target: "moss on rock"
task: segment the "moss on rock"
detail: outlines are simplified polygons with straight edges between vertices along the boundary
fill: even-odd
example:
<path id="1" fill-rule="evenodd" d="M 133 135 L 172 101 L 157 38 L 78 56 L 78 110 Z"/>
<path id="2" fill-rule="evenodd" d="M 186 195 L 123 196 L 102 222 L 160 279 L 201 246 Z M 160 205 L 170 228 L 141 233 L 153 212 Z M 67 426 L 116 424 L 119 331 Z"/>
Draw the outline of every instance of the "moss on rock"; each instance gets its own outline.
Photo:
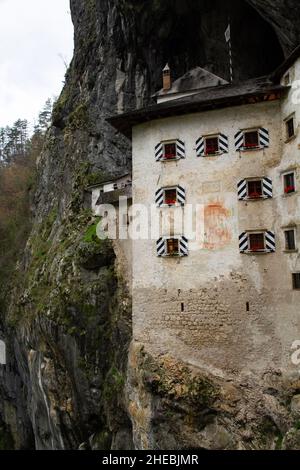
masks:
<path id="1" fill-rule="evenodd" d="M 190 405 L 200 408 L 210 406 L 213 404 L 219 394 L 217 387 L 206 378 L 200 375 L 195 373 L 188 367 L 169 356 L 165 355 L 159 361 L 142 350 L 141 359 L 139 366 L 143 372 L 143 380 L 146 387 L 150 392 L 172 400 L 185 402 Z"/>

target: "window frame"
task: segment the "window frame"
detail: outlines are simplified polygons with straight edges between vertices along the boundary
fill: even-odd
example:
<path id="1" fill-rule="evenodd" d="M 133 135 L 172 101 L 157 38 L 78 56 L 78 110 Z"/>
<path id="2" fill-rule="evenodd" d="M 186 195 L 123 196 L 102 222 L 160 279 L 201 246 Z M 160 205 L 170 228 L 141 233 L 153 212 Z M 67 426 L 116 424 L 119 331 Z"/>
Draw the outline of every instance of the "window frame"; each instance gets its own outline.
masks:
<path id="1" fill-rule="evenodd" d="M 250 231 L 252 232 L 247 232 L 248 238 L 248 252 L 251 253 L 263 253 L 267 252 L 266 245 L 266 231 Z M 250 239 L 251 241 L 251 235 L 263 235 L 263 239 L 264 247 L 263 249 L 255 250 L 251 249 L 251 244 Z"/>
<path id="2" fill-rule="evenodd" d="M 264 254 L 275 253 L 276 249 L 276 245 L 275 238 L 276 236 L 274 232 L 265 228 L 264 229 L 250 230 L 246 230 L 240 234 L 239 238 L 240 244 L 240 253 L 245 254 Z M 256 234 L 263 235 L 264 247 L 263 249 L 254 250 L 250 248 L 251 242 L 251 236 Z M 247 239 L 247 247 L 242 247 L 245 243 Z"/>
<path id="3" fill-rule="evenodd" d="M 292 282 L 293 290 L 298 291 L 300 291 L 300 272 L 295 272 L 293 273 L 292 274 Z M 298 276 L 298 281 L 296 281 L 296 276 Z M 297 282 L 299 282 L 298 287 L 296 286 Z"/>
<path id="4" fill-rule="evenodd" d="M 175 161 L 180 159 L 177 152 L 177 141 L 175 140 L 169 140 L 171 141 L 166 141 L 162 142 L 163 150 L 163 157 L 161 161 L 166 162 L 171 161 Z M 171 158 L 166 158 L 165 155 L 166 155 L 165 148 L 168 145 L 175 145 L 175 156 Z"/>
<path id="5" fill-rule="evenodd" d="M 220 140 L 220 134 L 212 134 L 214 135 L 209 135 L 203 136 L 204 142 L 204 157 L 211 157 L 219 155 L 223 153 L 220 148 L 220 143 L 219 138 Z M 218 150 L 216 152 L 208 153 L 207 154 L 206 147 L 206 143 L 208 139 L 217 139 L 218 146 Z"/>
<path id="6" fill-rule="evenodd" d="M 284 196 L 289 196 L 296 193 L 297 192 L 296 179 L 296 171 L 295 169 L 293 170 L 287 171 L 283 173 L 282 174 L 283 188 L 283 192 Z M 286 191 L 286 189 L 288 186 L 286 187 L 285 180 L 286 182 L 286 177 L 290 175 L 293 175 L 294 185 L 294 190 L 292 191 Z"/>
<path id="7" fill-rule="evenodd" d="M 165 246 L 165 254 L 162 256 L 171 258 L 173 257 L 177 258 L 181 256 L 180 253 L 180 239 L 182 238 L 181 236 L 173 235 L 174 236 L 169 236 L 163 237 Z M 178 253 L 174 253 L 172 254 L 168 253 L 168 240 L 177 240 L 178 244 Z"/>
<path id="8" fill-rule="evenodd" d="M 242 131 L 243 133 L 243 145 L 242 150 L 245 151 L 254 151 L 262 148 L 260 144 L 260 137 L 259 132 L 260 128 L 254 128 L 252 129 L 246 129 Z M 258 142 L 257 146 L 246 146 L 245 137 L 246 139 L 246 134 L 254 133 L 256 132 L 257 134 L 257 142 Z"/>
<path id="9" fill-rule="evenodd" d="M 250 179 L 246 179 L 247 191 L 247 195 L 246 199 L 249 200 L 255 200 L 264 199 L 268 198 L 264 195 L 263 188 L 263 178 L 248 178 Z M 254 182 L 260 182 L 261 188 L 261 195 L 254 197 L 249 195 L 249 183 L 253 183 Z"/>
<path id="10" fill-rule="evenodd" d="M 284 244 L 285 248 L 284 251 L 287 252 L 296 252 L 298 251 L 297 246 L 297 228 L 292 226 L 293 227 L 286 227 L 283 229 L 284 237 Z M 293 232 L 294 234 L 294 248 L 288 248 L 287 244 L 287 240 L 286 233 L 288 232 Z"/>
<path id="11" fill-rule="evenodd" d="M 294 114 L 288 116 L 284 121 L 285 127 L 285 132 L 286 138 L 285 142 L 288 142 L 294 139 L 295 139 L 296 135 L 295 118 L 295 113 L 292 113 Z M 292 121 L 293 125 L 293 135 L 289 135 L 289 128 L 288 126 L 290 121 Z"/>
<path id="12" fill-rule="evenodd" d="M 163 192 L 163 199 L 164 201 L 161 207 L 176 207 L 180 205 L 180 204 L 178 201 L 178 186 L 173 186 L 175 187 L 166 187 L 162 188 Z M 169 191 L 172 190 L 176 191 L 176 202 L 172 204 L 167 203 L 165 200 L 166 195 L 166 191 Z"/>

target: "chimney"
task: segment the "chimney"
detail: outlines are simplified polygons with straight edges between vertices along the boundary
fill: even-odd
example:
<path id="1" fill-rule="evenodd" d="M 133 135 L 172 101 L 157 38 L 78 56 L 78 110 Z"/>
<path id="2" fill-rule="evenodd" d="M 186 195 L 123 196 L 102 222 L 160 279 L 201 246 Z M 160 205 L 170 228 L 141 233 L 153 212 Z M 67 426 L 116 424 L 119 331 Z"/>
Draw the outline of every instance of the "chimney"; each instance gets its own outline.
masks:
<path id="1" fill-rule="evenodd" d="M 165 67 L 163 70 L 163 90 L 166 91 L 170 90 L 172 86 L 171 79 L 171 73 L 170 68 L 168 64 L 167 63 Z"/>

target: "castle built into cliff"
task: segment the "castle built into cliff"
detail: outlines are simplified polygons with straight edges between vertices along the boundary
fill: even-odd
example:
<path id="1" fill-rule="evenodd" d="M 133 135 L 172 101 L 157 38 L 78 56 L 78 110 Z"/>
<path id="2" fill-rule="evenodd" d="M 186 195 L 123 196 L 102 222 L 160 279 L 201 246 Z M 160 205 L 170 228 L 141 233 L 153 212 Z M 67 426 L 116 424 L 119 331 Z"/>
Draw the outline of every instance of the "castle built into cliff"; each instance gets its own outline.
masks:
<path id="1" fill-rule="evenodd" d="M 300 175 L 299 105 L 300 47 L 272 75 L 237 83 L 229 83 L 199 66 L 172 83 L 170 66 L 163 70 L 163 89 L 155 95 L 157 103 L 148 107 L 110 118 L 109 122 L 118 130 L 132 140 L 132 167 L 133 203 L 149 207 L 155 205 L 160 224 L 160 232 L 156 239 L 133 240 L 132 248 L 133 338 L 155 353 L 167 351 L 189 364 L 210 368 L 221 374 L 225 371 L 262 370 L 268 364 L 273 367 L 291 368 L 290 349 L 300 325 L 299 309 L 300 293 L 300 201 L 299 197 Z M 187 206 L 195 207 L 202 229 L 200 238 L 190 239 L 185 223 Z"/>

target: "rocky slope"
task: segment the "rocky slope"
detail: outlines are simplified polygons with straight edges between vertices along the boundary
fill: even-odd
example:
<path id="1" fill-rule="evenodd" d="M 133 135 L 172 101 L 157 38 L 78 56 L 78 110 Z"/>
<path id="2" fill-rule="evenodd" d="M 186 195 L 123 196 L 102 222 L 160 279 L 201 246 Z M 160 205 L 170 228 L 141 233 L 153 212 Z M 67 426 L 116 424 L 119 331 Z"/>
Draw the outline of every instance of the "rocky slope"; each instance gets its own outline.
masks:
<path id="1" fill-rule="evenodd" d="M 259 448 L 279 446 L 287 430 L 292 429 L 285 439 L 286 446 L 297 446 L 297 429 L 293 427 L 288 405 L 300 386 L 293 382 L 290 394 L 276 376 L 262 378 L 261 389 L 274 390 L 269 394 L 256 395 L 256 384 L 234 377 L 220 378 L 204 376 L 199 370 L 190 370 L 170 357 L 153 358 L 139 345 L 132 344 L 130 351 L 131 331 L 130 287 L 110 244 L 98 241 L 95 235 L 95 224 L 86 202 L 84 189 L 87 185 L 130 168 L 130 144 L 104 121 L 107 116 L 147 104 L 150 95 L 160 86 L 161 70 L 169 60 L 174 78 L 196 65 L 204 66 L 228 79 L 228 57 L 224 34 L 230 13 L 232 22 L 235 78 L 246 78 L 267 73 L 276 67 L 282 59 L 300 40 L 300 26 L 293 23 L 300 5 L 294 0 L 223 1 L 219 0 L 145 0 L 70 0 L 75 32 L 75 50 L 64 88 L 54 110 L 53 121 L 44 150 L 38 162 L 38 176 L 32 204 L 33 228 L 24 255 L 17 267 L 10 300 L 1 315 L 1 337 L 6 340 L 8 363 L 0 372 L 0 445 L 19 448 L 56 449 L 99 448 Z"/>

